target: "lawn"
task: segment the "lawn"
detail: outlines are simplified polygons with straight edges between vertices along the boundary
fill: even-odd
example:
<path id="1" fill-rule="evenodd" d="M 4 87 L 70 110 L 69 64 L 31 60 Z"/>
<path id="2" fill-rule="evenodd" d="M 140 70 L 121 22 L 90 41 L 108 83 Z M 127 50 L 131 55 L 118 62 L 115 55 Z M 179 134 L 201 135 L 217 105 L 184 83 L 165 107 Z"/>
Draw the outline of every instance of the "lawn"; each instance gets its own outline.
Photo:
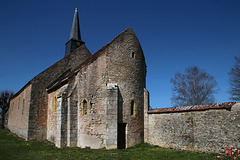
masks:
<path id="1" fill-rule="evenodd" d="M 216 159 L 217 154 L 196 153 L 194 152 L 180 151 L 169 149 L 165 149 L 160 147 L 154 146 L 148 144 L 144 144 L 138 145 L 134 147 L 126 149 L 121 149 L 117 150 L 117 149 L 112 150 L 100 149 L 91 149 L 69 148 L 64 148 L 60 149 L 55 147 L 52 143 L 48 142 L 30 141 L 25 141 L 5 129 L 0 129 L 0 160 L 33 160 L 37 159 L 42 160 L 42 159 L 46 160 L 50 159 L 51 160 L 61 160 L 74 159 L 83 160 L 87 159 L 92 160 L 96 159 L 99 160 L 130 160 L 134 159 L 143 160 L 205 160 Z"/>

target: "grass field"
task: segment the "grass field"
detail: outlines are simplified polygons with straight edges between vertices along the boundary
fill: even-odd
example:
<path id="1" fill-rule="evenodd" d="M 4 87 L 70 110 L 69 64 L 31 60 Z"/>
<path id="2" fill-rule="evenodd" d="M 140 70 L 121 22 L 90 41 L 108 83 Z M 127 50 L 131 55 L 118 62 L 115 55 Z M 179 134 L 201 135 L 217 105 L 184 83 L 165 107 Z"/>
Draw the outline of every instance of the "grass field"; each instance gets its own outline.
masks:
<path id="1" fill-rule="evenodd" d="M 32 141 L 28 142 L 21 139 L 7 130 L 5 129 L 0 129 L 0 159 L 3 160 L 36 160 L 34 159 L 41 160 L 61 160 L 59 159 L 66 160 L 70 159 L 87 160 L 95 160 L 93 159 L 102 160 L 147 160 L 205 160 L 216 159 L 217 154 L 196 153 L 194 152 L 180 151 L 158 147 L 147 144 L 142 144 L 131 148 L 118 150 L 117 149 L 113 150 L 99 149 L 98 150 L 94 149 L 67 148 L 60 149 L 55 147 L 52 143 L 48 142 L 44 142 Z"/>

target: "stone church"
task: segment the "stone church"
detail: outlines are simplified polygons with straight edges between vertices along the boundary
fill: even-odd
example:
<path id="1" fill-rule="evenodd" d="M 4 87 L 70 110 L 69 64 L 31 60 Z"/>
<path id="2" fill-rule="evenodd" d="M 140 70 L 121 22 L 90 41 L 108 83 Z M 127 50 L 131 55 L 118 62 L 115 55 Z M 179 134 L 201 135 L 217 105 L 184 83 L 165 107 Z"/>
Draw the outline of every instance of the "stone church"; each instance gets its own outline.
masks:
<path id="1" fill-rule="evenodd" d="M 54 143 L 58 147 L 62 147 L 66 146 L 73 147 L 77 146 L 80 147 L 101 148 L 106 147 L 107 149 L 116 148 L 124 148 L 129 147 L 144 141 L 144 124 L 143 120 L 144 100 L 144 94 L 146 92 L 146 67 L 144 55 L 140 44 L 135 34 L 131 28 L 128 28 L 114 39 L 92 55 L 87 48 L 81 38 L 77 8 L 76 7 L 73 20 L 70 38 L 66 45 L 64 58 L 57 62 L 35 77 L 22 88 L 11 100 L 9 113 L 8 128 L 15 133 L 27 140 L 48 140 Z"/>
<path id="2" fill-rule="evenodd" d="M 112 149 L 119 148 L 127 148 L 143 142 L 164 147 L 178 149 L 203 152 L 215 152 L 220 153 L 224 152 L 225 147 L 236 147 L 240 148 L 240 103 L 232 102 L 156 109 L 149 109 L 149 94 L 146 88 L 146 67 L 145 58 L 139 41 L 132 29 L 128 28 L 120 34 L 114 39 L 92 55 L 87 48 L 81 38 L 77 8 L 76 7 L 69 41 L 66 43 L 65 56 L 60 60 L 39 74 L 30 81 L 11 99 L 8 114 L 8 130 L 27 140 L 47 140 L 52 142 L 58 147 L 72 147 L 91 148 L 95 149 L 100 148 Z"/>

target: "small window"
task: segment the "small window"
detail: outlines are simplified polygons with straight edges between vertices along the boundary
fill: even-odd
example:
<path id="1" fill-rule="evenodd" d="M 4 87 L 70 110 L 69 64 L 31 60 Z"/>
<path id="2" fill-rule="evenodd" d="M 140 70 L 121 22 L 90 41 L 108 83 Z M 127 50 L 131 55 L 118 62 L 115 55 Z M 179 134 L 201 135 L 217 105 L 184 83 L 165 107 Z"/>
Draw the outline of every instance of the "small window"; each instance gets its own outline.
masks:
<path id="1" fill-rule="evenodd" d="M 131 109 L 130 107 L 131 111 L 130 112 L 131 116 L 134 116 L 134 111 L 135 107 L 134 100 L 132 100 L 131 103 Z"/>
<path id="2" fill-rule="evenodd" d="M 85 99 L 83 102 L 83 114 L 86 115 L 87 115 L 87 101 Z"/>
<path id="3" fill-rule="evenodd" d="M 20 98 L 19 96 L 18 103 L 18 111 L 20 107 Z"/>
<path id="4" fill-rule="evenodd" d="M 22 106 L 22 116 L 24 113 L 24 111 L 25 99 L 23 99 Z"/>
<path id="5" fill-rule="evenodd" d="M 56 113 L 57 103 L 57 97 L 55 96 L 53 100 L 53 106 L 52 104 L 53 108 L 53 113 Z"/>
<path id="6" fill-rule="evenodd" d="M 132 52 L 131 55 L 131 57 L 135 59 L 136 57 L 136 56 L 135 52 Z"/>

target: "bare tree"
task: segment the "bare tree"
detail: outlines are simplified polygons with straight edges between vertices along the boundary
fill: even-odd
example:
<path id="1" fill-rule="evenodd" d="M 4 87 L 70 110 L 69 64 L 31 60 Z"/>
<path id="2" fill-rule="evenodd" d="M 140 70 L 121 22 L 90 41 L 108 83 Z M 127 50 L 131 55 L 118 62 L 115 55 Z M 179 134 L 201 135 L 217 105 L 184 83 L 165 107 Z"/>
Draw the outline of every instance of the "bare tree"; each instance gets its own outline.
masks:
<path id="1" fill-rule="evenodd" d="M 5 90 L 6 91 L 1 91 L 0 94 L 0 100 L 1 116 L 2 128 L 4 128 L 5 116 L 5 115 L 7 112 L 9 108 L 10 98 L 15 94 L 11 91 Z"/>
<path id="2" fill-rule="evenodd" d="M 213 103 L 215 99 L 213 94 L 216 93 L 215 87 L 217 86 L 217 82 L 215 81 L 214 77 L 210 75 L 204 71 L 200 70 L 198 67 L 194 66 L 195 67 L 191 67 L 187 68 L 185 74 L 177 72 L 174 77 L 174 78 L 171 79 L 171 83 L 173 84 L 172 91 L 173 89 L 173 94 L 171 99 L 174 106 L 182 106 L 195 105 Z"/>
<path id="3" fill-rule="evenodd" d="M 229 76 L 230 91 L 229 89 L 230 96 L 230 99 L 234 101 L 239 101 L 240 99 L 240 57 L 233 57 L 235 58 L 235 62 L 234 66 L 230 69 Z"/>

